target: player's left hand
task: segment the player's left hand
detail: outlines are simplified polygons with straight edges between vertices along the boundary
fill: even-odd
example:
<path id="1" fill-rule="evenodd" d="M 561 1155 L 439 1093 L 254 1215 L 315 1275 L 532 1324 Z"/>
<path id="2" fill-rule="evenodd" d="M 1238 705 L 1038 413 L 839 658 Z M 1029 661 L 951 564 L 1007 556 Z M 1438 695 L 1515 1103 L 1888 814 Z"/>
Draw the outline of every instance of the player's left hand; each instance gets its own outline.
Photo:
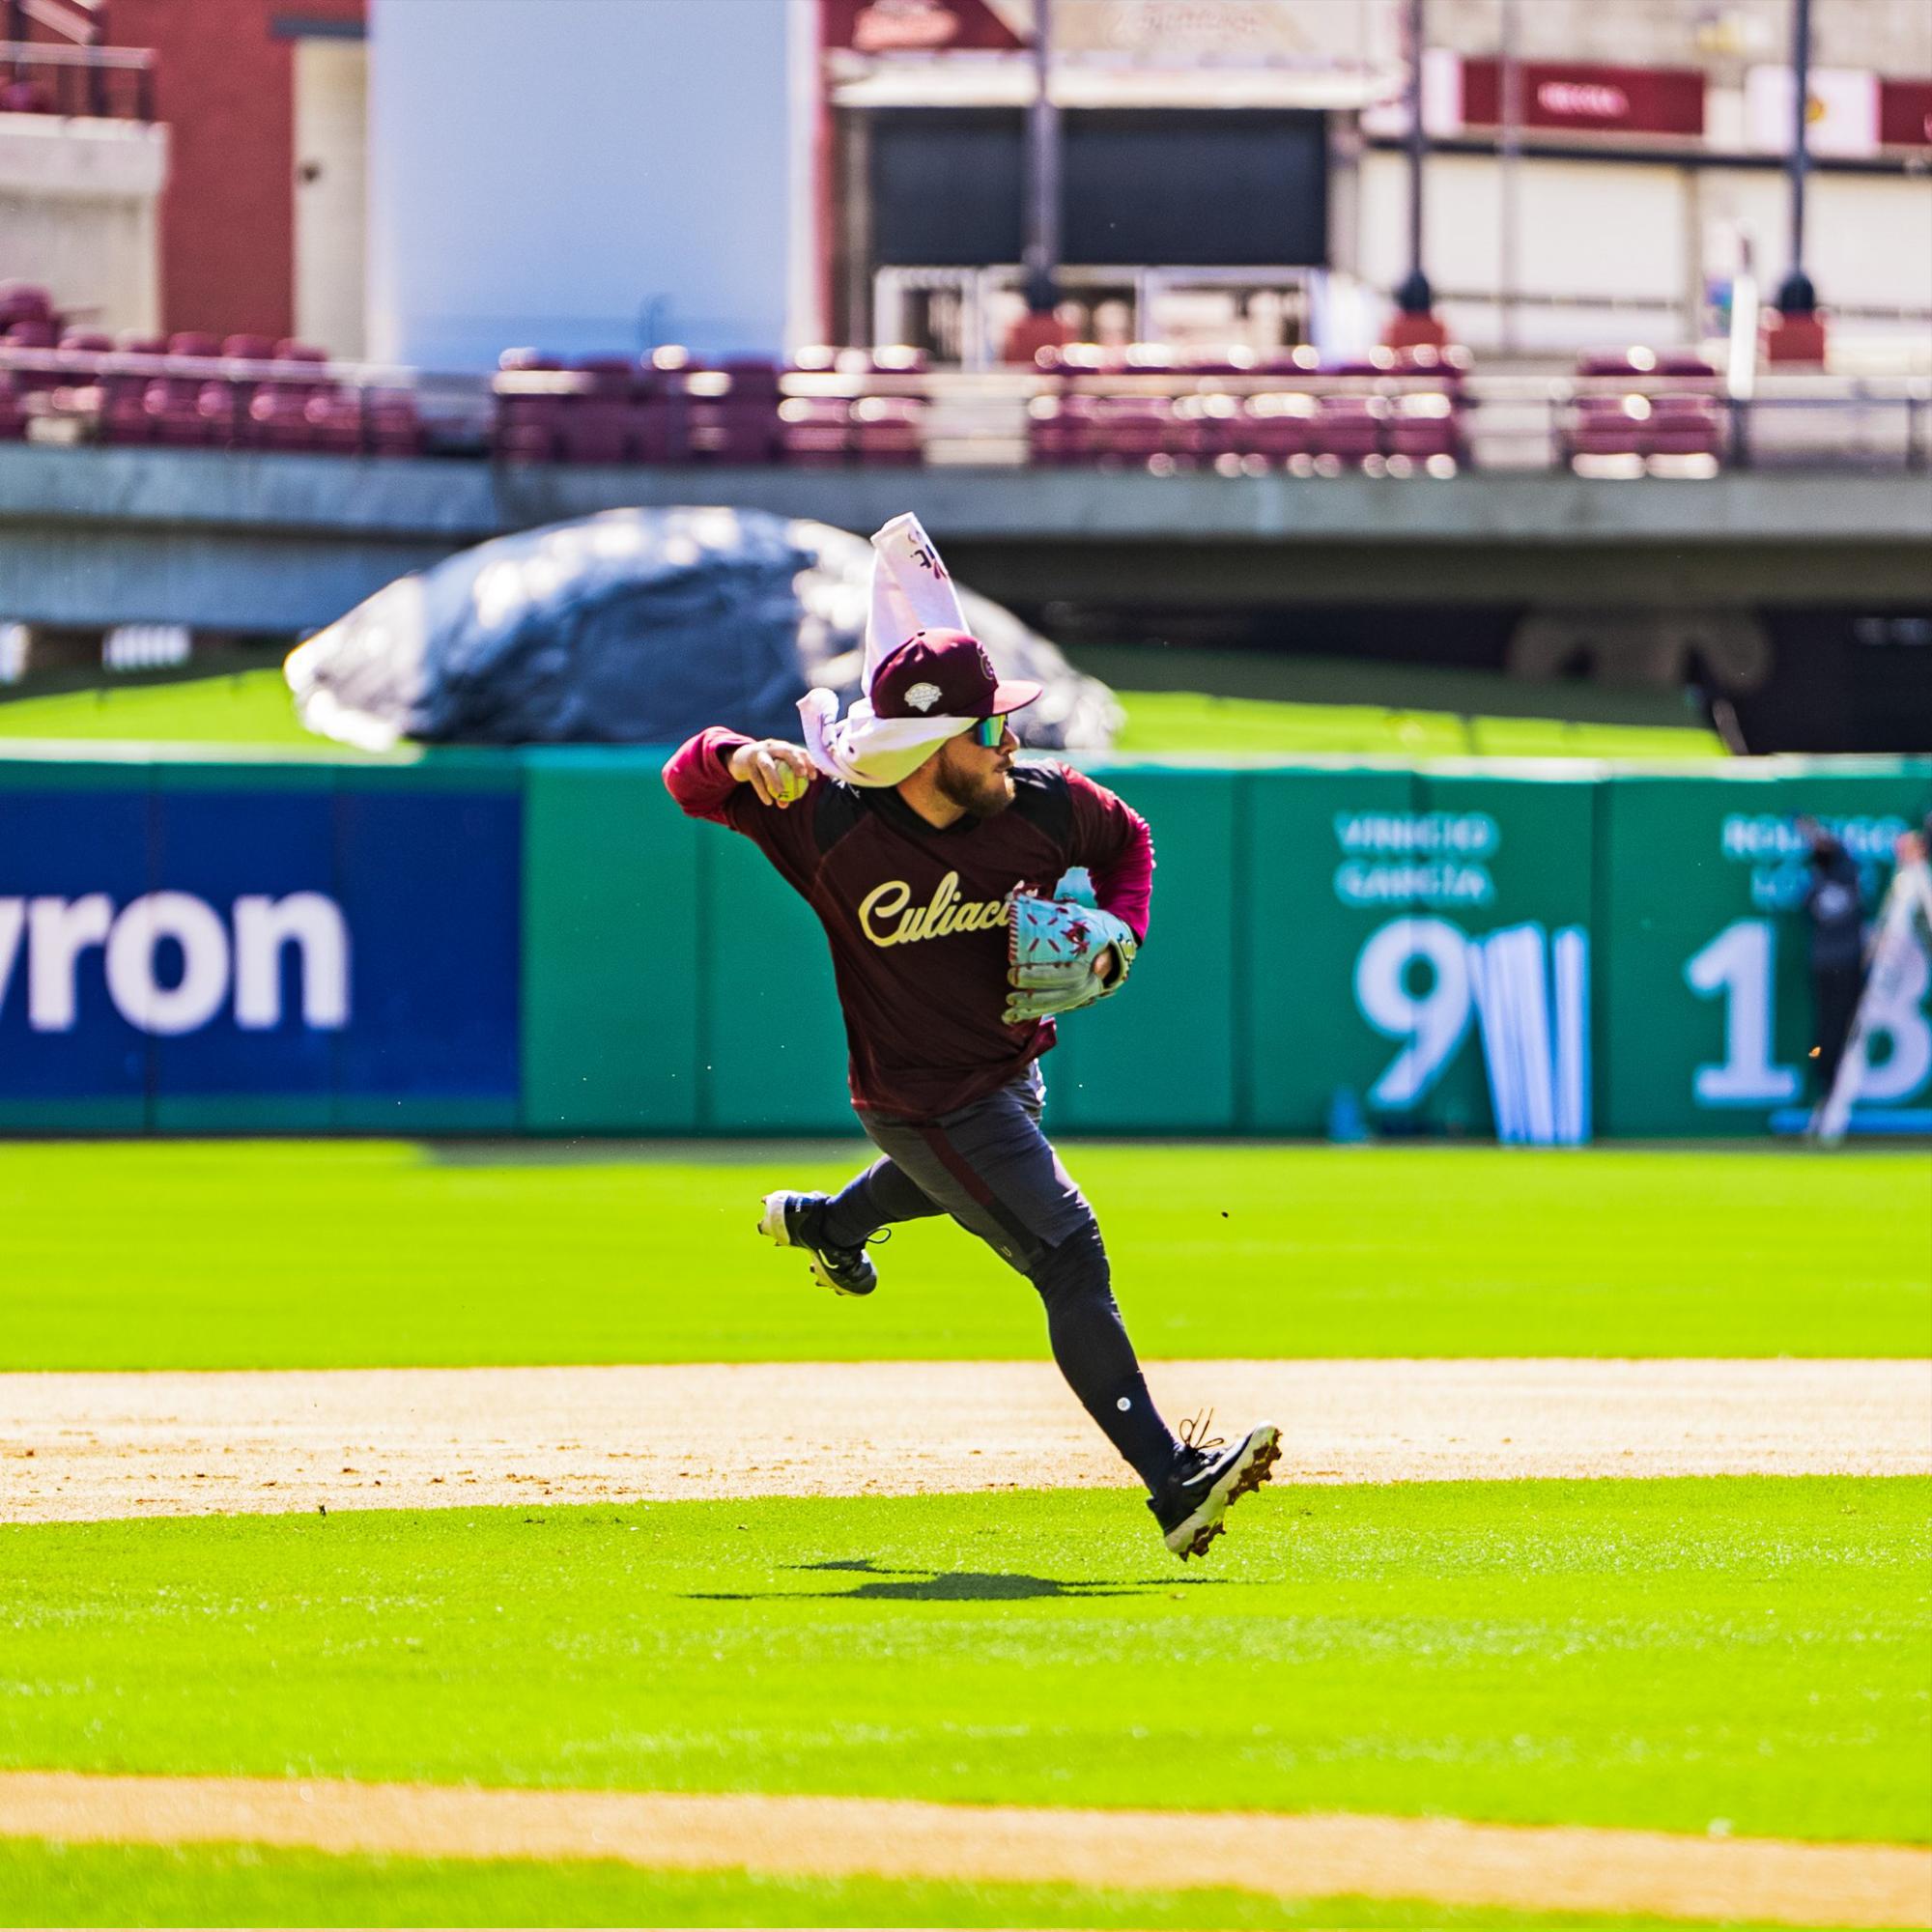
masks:
<path id="1" fill-rule="evenodd" d="M 1002 1016 L 1006 1024 L 1023 1024 L 1077 1009 L 1115 992 L 1123 983 L 1138 945 L 1130 928 L 1120 919 L 1088 905 L 1017 894 L 1013 899 L 1009 927 L 1009 994 Z"/>

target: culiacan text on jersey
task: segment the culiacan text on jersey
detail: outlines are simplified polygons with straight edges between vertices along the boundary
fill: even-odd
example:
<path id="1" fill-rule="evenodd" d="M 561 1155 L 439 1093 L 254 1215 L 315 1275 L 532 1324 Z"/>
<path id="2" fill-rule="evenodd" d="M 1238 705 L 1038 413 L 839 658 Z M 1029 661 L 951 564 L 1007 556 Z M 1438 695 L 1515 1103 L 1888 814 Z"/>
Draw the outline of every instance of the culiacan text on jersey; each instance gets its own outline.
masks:
<path id="1" fill-rule="evenodd" d="M 928 904 L 911 908 L 912 889 L 903 879 L 884 882 L 867 893 L 859 905 L 859 921 L 867 938 L 878 948 L 909 944 L 967 931 L 986 930 L 1009 923 L 1010 902 L 1006 899 L 974 902 L 961 899 L 957 872 L 948 871 L 936 887 Z"/>

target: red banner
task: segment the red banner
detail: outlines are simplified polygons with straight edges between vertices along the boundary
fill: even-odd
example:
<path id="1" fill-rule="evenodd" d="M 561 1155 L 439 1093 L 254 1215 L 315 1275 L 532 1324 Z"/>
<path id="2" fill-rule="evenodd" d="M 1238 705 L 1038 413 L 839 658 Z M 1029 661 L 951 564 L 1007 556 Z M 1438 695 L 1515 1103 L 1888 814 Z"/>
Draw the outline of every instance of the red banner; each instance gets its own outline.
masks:
<path id="1" fill-rule="evenodd" d="M 1705 76 L 1697 70 L 1626 68 L 1579 64 L 1523 63 L 1520 68 L 1520 126 L 1532 128 L 1690 136 L 1703 135 Z M 1493 126 L 1501 123 L 1501 63 L 1493 59 L 1469 59 L 1463 62 L 1463 120 L 1468 125 Z"/>
<path id="2" fill-rule="evenodd" d="M 848 48 L 867 54 L 916 53 L 961 50 L 1015 51 L 1024 44 L 983 0 L 821 0 L 823 44 L 829 48 Z"/>
<path id="3" fill-rule="evenodd" d="M 1932 147 L 1932 80 L 1881 80 L 1879 84 L 1879 137 L 1883 146 Z"/>

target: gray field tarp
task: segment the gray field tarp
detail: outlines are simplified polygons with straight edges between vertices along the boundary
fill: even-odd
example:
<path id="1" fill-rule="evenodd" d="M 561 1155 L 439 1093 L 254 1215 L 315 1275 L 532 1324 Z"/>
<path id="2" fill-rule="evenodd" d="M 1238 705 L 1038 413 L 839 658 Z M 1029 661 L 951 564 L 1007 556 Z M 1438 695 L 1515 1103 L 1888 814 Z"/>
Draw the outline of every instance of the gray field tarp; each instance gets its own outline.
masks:
<path id="1" fill-rule="evenodd" d="M 388 586 L 298 647 L 287 663 L 287 677 L 308 728 L 357 745 L 380 747 L 407 738 L 437 744 L 674 743 L 712 724 L 797 741 L 801 730 L 795 702 L 811 685 L 833 688 L 846 705 L 858 696 L 874 552 L 864 538 L 831 526 L 751 510 L 622 509 L 492 540 Z M 1002 674 L 1040 680 L 1045 694 L 1018 719 L 1024 743 L 1045 749 L 1108 747 L 1122 718 L 1107 687 L 1073 670 L 1054 645 L 995 603 L 961 588 L 964 612 Z"/>

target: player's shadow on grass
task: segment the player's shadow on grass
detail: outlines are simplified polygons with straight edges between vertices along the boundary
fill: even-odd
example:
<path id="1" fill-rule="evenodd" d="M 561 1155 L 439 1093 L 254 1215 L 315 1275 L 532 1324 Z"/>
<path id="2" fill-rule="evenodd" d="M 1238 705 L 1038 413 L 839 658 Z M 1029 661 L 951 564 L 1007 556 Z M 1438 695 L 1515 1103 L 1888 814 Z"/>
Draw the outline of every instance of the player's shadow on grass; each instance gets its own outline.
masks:
<path id="1" fill-rule="evenodd" d="M 690 1601 L 742 1601 L 785 1598 L 829 1598 L 850 1601 L 974 1602 L 1137 1596 L 1182 1586 L 1198 1587 L 1225 1580 L 1205 1577 L 1127 1581 L 1064 1580 L 1018 1573 L 903 1571 L 883 1569 L 873 1558 L 835 1559 L 792 1567 L 809 1572 L 860 1573 L 866 1579 L 850 1589 L 690 1593 Z"/>

